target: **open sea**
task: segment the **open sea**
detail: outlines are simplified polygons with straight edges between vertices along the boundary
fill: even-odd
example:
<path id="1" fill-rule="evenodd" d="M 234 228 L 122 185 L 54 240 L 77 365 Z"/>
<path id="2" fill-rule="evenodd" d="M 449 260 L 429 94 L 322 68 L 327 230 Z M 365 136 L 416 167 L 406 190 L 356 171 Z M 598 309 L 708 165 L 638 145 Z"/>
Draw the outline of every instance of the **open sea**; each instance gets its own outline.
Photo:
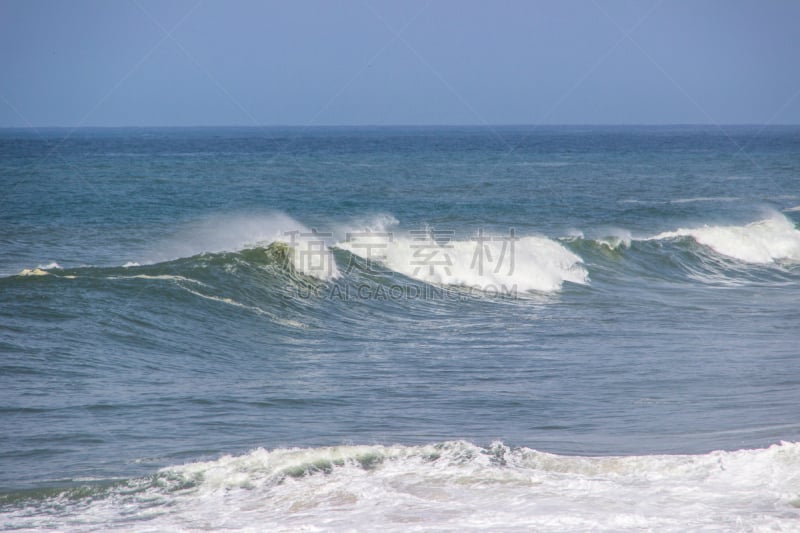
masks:
<path id="1" fill-rule="evenodd" d="M 107 129 L 0 130 L 0 529 L 76 531 L 688 531 L 798 531 L 800 525 L 800 127 L 586 127 L 431 127 Z"/>

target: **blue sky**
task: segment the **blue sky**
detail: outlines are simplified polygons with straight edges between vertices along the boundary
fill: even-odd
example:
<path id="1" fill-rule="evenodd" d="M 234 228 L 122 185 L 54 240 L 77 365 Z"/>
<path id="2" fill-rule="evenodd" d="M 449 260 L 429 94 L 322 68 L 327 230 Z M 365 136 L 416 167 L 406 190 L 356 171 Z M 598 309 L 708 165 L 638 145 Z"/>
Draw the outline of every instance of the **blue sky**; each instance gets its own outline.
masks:
<path id="1" fill-rule="evenodd" d="M 390 1 L 101 0 L 0 0 L 0 127 L 95 126 L 491 124 L 800 124 L 800 1 L 673 0 L 487 1 L 424 0 Z"/>

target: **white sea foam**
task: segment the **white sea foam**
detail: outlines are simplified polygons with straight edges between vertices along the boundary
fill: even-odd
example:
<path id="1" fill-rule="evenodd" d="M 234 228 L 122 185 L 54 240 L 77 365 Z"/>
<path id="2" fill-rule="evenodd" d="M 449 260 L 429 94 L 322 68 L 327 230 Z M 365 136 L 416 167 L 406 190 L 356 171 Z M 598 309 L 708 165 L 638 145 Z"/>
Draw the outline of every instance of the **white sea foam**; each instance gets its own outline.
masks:
<path id="1" fill-rule="evenodd" d="M 125 530 L 150 531 L 171 530 L 374 531 L 566 531 L 611 530 L 708 531 L 795 530 L 800 520 L 800 443 L 785 443 L 762 449 L 690 455 L 651 455 L 616 457 L 561 456 L 524 448 L 512 450 L 498 442 L 485 449 L 463 441 L 423 446 L 350 446 L 308 449 L 255 450 L 244 455 L 164 469 L 152 480 L 141 480 L 107 495 L 83 502 L 64 496 L 50 501 L 51 514 L 24 508 L 5 514 L 4 524 L 11 527 Z"/>
<path id="2" fill-rule="evenodd" d="M 608 227 L 604 228 L 599 228 L 591 232 L 594 242 L 610 250 L 619 250 L 623 248 L 629 248 L 633 239 L 632 234 L 629 230 L 621 228 Z M 582 232 L 578 238 L 585 238 Z"/>
<path id="3" fill-rule="evenodd" d="M 766 264 L 781 260 L 800 261 L 800 233 L 792 221 L 782 215 L 776 213 L 769 218 L 741 226 L 704 226 L 661 233 L 647 240 L 659 240 L 683 237 L 690 237 L 720 254 L 734 258 L 744 262 Z"/>
<path id="4" fill-rule="evenodd" d="M 560 289 L 565 281 L 582 284 L 588 283 L 588 274 L 582 263 L 581 258 L 553 240 L 542 237 L 528 237 L 480 235 L 471 240 L 449 240 L 453 235 L 421 231 L 418 235 L 409 236 L 364 235 L 338 246 L 365 259 L 378 261 L 390 269 L 410 277 L 434 284 L 468 287 L 495 293 L 518 291 L 555 291 Z"/>
<path id="5" fill-rule="evenodd" d="M 20 276 L 45 276 L 51 274 L 50 270 L 61 270 L 62 268 L 58 263 L 53 261 L 47 264 L 42 265 L 42 263 L 35 268 L 26 268 L 21 271 L 16 275 Z M 68 278 L 72 278 L 75 276 L 62 276 Z"/>
<path id="6" fill-rule="evenodd" d="M 611 250 L 618 250 L 624 248 L 629 248 L 632 240 L 631 235 L 623 236 L 619 236 L 609 236 L 597 239 L 597 243 Z"/>
<path id="7" fill-rule="evenodd" d="M 18 273 L 19 276 L 42 276 L 49 275 L 49 272 L 40 268 L 33 269 L 24 269 Z"/>
<path id="8" fill-rule="evenodd" d="M 140 279 L 151 280 L 172 281 L 189 283 L 203 285 L 205 284 L 197 280 L 178 275 L 168 275 L 166 274 L 158 275 L 136 274 L 138 275 L 124 276 L 109 276 L 108 279 Z"/>
<path id="9" fill-rule="evenodd" d="M 683 204 L 705 202 L 733 202 L 741 199 L 737 197 L 719 196 L 714 197 L 693 197 L 670 200 L 669 203 L 676 204 Z"/>

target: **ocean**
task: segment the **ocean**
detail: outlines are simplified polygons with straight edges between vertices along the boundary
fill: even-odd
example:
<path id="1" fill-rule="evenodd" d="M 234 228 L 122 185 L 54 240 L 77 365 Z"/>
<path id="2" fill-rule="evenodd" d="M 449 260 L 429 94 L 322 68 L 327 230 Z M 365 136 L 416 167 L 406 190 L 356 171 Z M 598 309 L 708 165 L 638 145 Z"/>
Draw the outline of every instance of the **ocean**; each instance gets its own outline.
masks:
<path id="1" fill-rule="evenodd" d="M 163 128 L 0 130 L 0 529 L 71 531 L 641 531 L 792 531 L 800 522 L 800 126 L 521 127 Z"/>

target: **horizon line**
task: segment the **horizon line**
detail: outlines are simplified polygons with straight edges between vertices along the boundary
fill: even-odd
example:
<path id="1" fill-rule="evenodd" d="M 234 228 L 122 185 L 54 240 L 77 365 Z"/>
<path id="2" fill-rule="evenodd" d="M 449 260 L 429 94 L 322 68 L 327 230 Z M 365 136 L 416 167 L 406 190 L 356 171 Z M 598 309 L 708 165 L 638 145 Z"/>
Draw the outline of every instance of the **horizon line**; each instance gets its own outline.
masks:
<path id="1" fill-rule="evenodd" d="M 555 127 L 717 127 L 799 127 L 800 123 L 778 123 L 780 124 L 736 122 L 726 123 L 708 123 L 693 122 L 689 123 L 554 123 L 538 124 L 516 123 L 478 124 L 449 124 L 445 123 L 425 124 L 368 124 L 276 124 L 261 125 L 245 124 L 225 124 L 211 125 L 205 124 L 183 125 L 83 125 L 79 126 L 61 125 L 32 125 L 12 126 L 0 125 L 0 130 L 36 130 L 69 129 L 73 130 L 88 129 L 201 129 L 224 128 L 253 129 L 286 128 L 308 129 L 317 128 L 482 128 L 532 128 Z"/>

